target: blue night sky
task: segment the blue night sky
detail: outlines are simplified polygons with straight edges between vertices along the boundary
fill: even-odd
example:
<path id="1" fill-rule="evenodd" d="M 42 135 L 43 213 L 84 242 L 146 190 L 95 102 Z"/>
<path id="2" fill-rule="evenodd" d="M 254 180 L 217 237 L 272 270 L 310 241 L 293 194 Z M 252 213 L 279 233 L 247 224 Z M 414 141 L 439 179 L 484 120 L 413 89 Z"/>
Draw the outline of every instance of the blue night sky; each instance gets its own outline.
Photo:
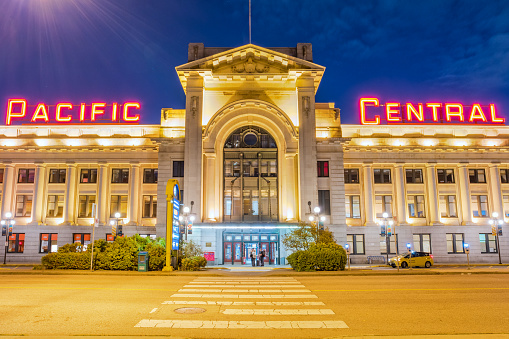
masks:
<path id="1" fill-rule="evenodd" d="M 484 105 L 496 103 L 499 116 L 509 117 L 509 3 L 505 1 L 448 1 L 422 1 L 252 0 L 252 42 L 263 47 L 295 47 L 298 42 L 312 42 L 314 62 L 327 68 L 317 94 L 317 102 L 334 102 L 341 109 L 342 123 L 359 123 L 357 101 L 363 96 L 376 96 L 383 102 L 461 102 L 467 105 L 478 102 Z M 53 105 L 64 100 L 77 105 L 82 102 L 103 101 L 108 103 L 135 100 L 142 103 L 142 123 L 159 123 L 161 108 L 184 108 L 185 96 L 174 68 L 187 62 L 187 50 L 189 42 L 203 42 L 206 47 L 237 47 L 248 43 L 248 0 L 115 0 L 1 0 L 0 41 L 0 97 L 3 121 L 8 98 L 26 98 L 30 106 L 42 102 Z"/>

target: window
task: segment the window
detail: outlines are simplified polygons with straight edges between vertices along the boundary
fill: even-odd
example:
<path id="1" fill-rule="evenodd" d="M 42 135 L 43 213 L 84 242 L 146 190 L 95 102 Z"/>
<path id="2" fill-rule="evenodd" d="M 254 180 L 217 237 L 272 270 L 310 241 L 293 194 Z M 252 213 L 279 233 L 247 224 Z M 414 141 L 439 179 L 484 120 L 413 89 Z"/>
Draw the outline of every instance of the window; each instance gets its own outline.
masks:
<path id="1" fill-rule="evenodd" d="M 396 236 L 395 234 L 390 237 L 389 238 L 389 252 L 388 254 L 395 254 L 396 252 L 397 234 Z M 387 243 L 386 241 L 387 237 L 383 236 L 380 236 L 380 250 L 381 254 L 387 254 Z"/>
<path id="2" fill-rule="evenodd" d="M 488 209 L 488 200 L 486 195 L 472 195 L 471 198 L 471 206 L 474 218 L 475 217 L 487 217 L 489 216 Z"/>
<path id="3" fill-rule="evenodd" d="M 44 234 L 40 234 L 40 253 L 44 253 L 57 252 L 58 250 L 57 239 L 58 241 L 58 234 L 54 233 L 42 233 Z"/>
<path id="4" fill-rule="evenodd" d="M 490 233 L 480 233 L 479 236 L 481 248 L 481 253 L 497 253 L 497 250 L 496 237 Z"/>
<path id="5" fill-rule="evenodd" d="M 80 183 L 97 183 L 97 169 L 81 169 L 80 178 Z"/>
<path id="6" fill-rule="evenodd" d="M 2 168 L 0 168 L 0 183 L 3 183 L 4 181 L 4 169 Z"/>
<path id="7" fill-rule="evenodd" d="M 128 196 L 126 195 L 112 195 L 111 197 L 110 214 L 110 218 L 114 218 L 116 213 L 119 212 L 121 218 L 126 218 L 127 216 L 127 208 Z"/>
<path id="8" fill-rule="evenodd" d="M 353 255 L 362 254 L 360 255 L 365 254 L 364 245 L 364 235 L 362 234 L 348 234 L 347 237 L 347 242 L 350 248 L 350 253 Z"/>
<path id="9" fill-rule="evenodd" d="M 422 169 L 406 169 L 406 183 L 423 183 L 423 180 Z"/>
<path id="10" fill-rule="evenodd" d="M 112 169 L 112 178 L 111 183 L 128 183 L 129 179 L 129 169 Z"/>
<path id="11" fill-rule="evenodd" d="M 63 215 L 64 201 L 64 196 L 62 195 L 49 195 L 48 197 L 47 212 L 47 217 L 51 218 L 56 217 L 62 217 Z"/>
<path id="12" fill-rule="evenodd" d="M 330 191 L 328 190 L 319 190 L 318 193 L 318 202 L 320 209 L 320 213 L 326 215 L 330 215 Z"/>
<path id="13" fill-rule="evenodd" d="M 155 195 L 144 195 L 143 198 L 143 218 L 156 218 L 157 216 L 157 196 Z"/>
<path id="14" fill-rule="evenodd" d="M 29 217 L 31 216 L 32 204 L 32 199 L 33 199 L 32 195 L 17 195 L 16 198 L 16 212 L 15 216 L 18 217 Z"/>
<path id="15" fill-rule="evenodd" d="M 452 169 L 437 169 L 438 184 L 439 183 L 454 183 L 454 170 Z"/>
<path id="16" fill-rule="evenodd" d="M 375 196 L 375 209 L 376 217 L 379 218 L 383 218 L 383 213 L 387 213 L 388 217 L 392 217 L 392 196 L 388 195 L 379 195 Z"/>
<path id="17" fill-rule="evenodd" d="M 144 169 L 143 182 L 144 183 L 157 183 L 158 181 L 158 169 L 157 169 L 148 168 Z"/>
<path id="18" fill-rule="evenodd" d="M 22 253 L 24 252 L 24 248 L 25 234 L 23 233 L 13 233 L 8 239 L 8 253 Z"/>
<path id="19" fill-rule="evenodd" d="M 184 161 L 173 161 L 173 177 L 184 177 Z M 239 175 L 236 176 L 240 176 L 240 164 L 238 161 L 237 163 Z"/>
<path id="20" fill-rule="evenodd" d="M 112 234 L 106 234 L 106 241 L 111 243 L 112 242 L 114 241 L 115 236 Z"/>
<path id="21" fill-rule="evenodd" d="M 501 183 L 509 183 L 509 170 L 507 169 L 500 169 L 500 175 Z"/>
<path id="22" fill-rule="evenodd" d="M 327 161 L 319 161 L 317 162 L 318 172 L 318 177 L 329 177 L 329 162 Z"/>
<path id="23" fill-rule="evenodd" d="M 344 172 L 344 182 L 347 183 L 359 183 L 359 169 L 345 169 Z"/>
<path id="24" fill-rule="evenodd" d="M 358 195 L 352 195 L 350 196 L 346 196 L 345 202 L 346 218 L 360 218 L 360 196 Z"/>
<path id="25" fill-rule="evenodd" d="M 413 247 L 415 251 L 420 252 L 425 252 L 430 253 L 432 252 L 431 247 L 431 238 L 430 234 L 413 234 Z"/>
<path id="26" fill-rule="evenodd" d="M 485 169 L 469 169 L 469 179 L 470 183 L 486 183 Z"/>
<path id="27" fill-rule="evenodd" d="M 409 195 L 407 198 L 408 209 L 408 213 L 410 218 L 425 218 L 425 204 L 424 195 Z"/>
<path id="28" fill-rule="evenodd" d="M 509 195 L 503 195 L 503 209 L 505 217 L 508 217 L 509 219 Z"/>
<path id="29" fill-rule="evenodd" d="M 391 170 L 389 169 L 374 169 L 374 182 L 377 183 L 391 183 Z"/>
<path id="30" fill-rule="evenodd" d="M 84 245 L 79 248 L 79 251 L 86 251 L 89 244 L 91 244 L 91 234 L 89 233 L 74 233 L 73 236 L 73 243 L 78 243 Z"/>
<path id="31" fill-rule="evenodd" d="M 447 245 L 447 249 L 448 253 L 464 253 L 464 247 L 463 234 L 461 233 L 447 233 L 446 235 Z"/>
<path id="32" fill-rule="evenodd" d="M 456 204 L 456 199 L 454 195 L 443 195 L 439 196 L 439 208 L 441 217 L 457 217 Z"/>
<path id="33" fill-rule="evenodd" d="M 66 175 L 66 169 L 50 169 L 49 174 L 49 183 L 65 183 Z"/>
<path id="34" fill-rule="evenodd" d="M 35 175 L 35 169 L 19 169 L 18 176 L 18 183 L 34 183 Z"/>
<path id="35" fill-rule="evenodd" d="M 96 199 L 95 195 L 80 195 L 79 198 L 79 205 L 78 218 L 92 218 L 92 207 L 96 200 Z"/>

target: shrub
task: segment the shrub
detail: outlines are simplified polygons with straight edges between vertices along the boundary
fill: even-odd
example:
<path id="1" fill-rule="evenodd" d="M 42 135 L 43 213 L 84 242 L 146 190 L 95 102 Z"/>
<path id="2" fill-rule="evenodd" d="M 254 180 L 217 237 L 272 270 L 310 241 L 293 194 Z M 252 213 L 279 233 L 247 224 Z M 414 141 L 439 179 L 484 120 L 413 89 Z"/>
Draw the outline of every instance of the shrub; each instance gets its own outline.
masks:
<path id="1" fill-rule="evenodd" d="M 81 252 L 82 245 L 79 243 L 73 243 L 69 244 L 66 244 L 58 248 L 58 253 L 72 253 Z"/>
<path id="2" fill-rule="evenodd" d="M 166 261 L 166 251 L 165 247 L 156 242 L 151 242 L 146 245 L 145 249 L 148 253 L 149 257 L 149 270 L 154 271 L 158 270 L 162 270 L 165 265 Z"/>
<path id="3" fill-rule="evenodd" d="M 90 254 L 85 252 L 83 253 L 50 253 L 41 258 L 41 262 L 44 267 L 50 269 L 78 269 L 85 270 L 90 268 Z"/>
<path id="4" fill-rule="evenodd" d="M 134 237 L 117 237 L 113 243 L 108 244 L 104 252 L 97 253 L 96 258 L 96 269 L 113 270 L 133 270 L 137 269 L 138 253 L 138 248 Z"/>
<path id="5" fill-rule="evenodd" d="M 314 256 L 312 252 L 308 250 L 309 251 L 298 251 L 293 253 L 287 257 L 287 259 L 293 269 L 300 272 L 303 271 L 311 271 L 315 270 L 315 260 Z"/>
<path id="6" fill-rule="evenodd" d="M 192 256 L 194 257 L 186 258 L 182 259 L 181 264 L 181 268 L 182 270 L 191 271 L 195 271 L 200 270 L 201 267 L 205 267 L 205 266 L 207 262 L 205 258 L 200 256 Z"/>
<path id="7" fill-rule="evenodd" d="M 203 252 L 200 246 L 192 240 L 189 240 L 189 241 L 181 243 L 181 249 L 182 257 L 185 258 L 189 258 L 197 256 L 202 256 Z"/>
<path id="8" fill-rule="evenodd" d="M 341 246 L 334 243 L 318 243 L 310 246 L 309 250 L 303 251 L 298 251 L 291 254 L 287 257 L 287 259 L 292 268 L 297 271 L 311 271 L 315 270 L 328 271 L 344 270 L 346 263 L 346 252 Z"/>

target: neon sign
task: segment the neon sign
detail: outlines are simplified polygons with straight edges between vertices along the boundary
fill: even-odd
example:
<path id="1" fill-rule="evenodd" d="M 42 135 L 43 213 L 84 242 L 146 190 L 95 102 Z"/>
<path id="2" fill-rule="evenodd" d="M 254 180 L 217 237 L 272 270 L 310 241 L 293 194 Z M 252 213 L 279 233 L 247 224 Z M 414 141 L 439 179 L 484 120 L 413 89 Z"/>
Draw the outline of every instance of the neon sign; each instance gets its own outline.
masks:
<path id="1" fill-rule="evenodd" d="M 486 124 L 505 124 L 505 118 L 497 117 L 494 103 L 484 107 L 477 103 L 467 107 L 460 103 L 417 103 L 419 104 L 408 103 L 388 102 L 384 105 L 380 105 L 379 98 L 361 98 L 359 102 L 361 122 L 364 125 L 381 125 L 383 120 L 388 124 L 419 123 L 440 123 L 463 124 L 467 123 Z M 368 113 L 368 107 L 374 107 L 376 109 L 370 108 Z M 381 106 L 385 106 L 383 110 Z"/>
<path id="2" fill-rule="evenodd" d="M 104 102 L 94 102 L 89 105 L 82 103 L 78 106 L 68 102 L 57 103 L 52 110 L 44 103 L 38 103 L 31 113 L 31 117 L 27 115 L 28 104 L 26 99 L 9 99 L 8 102 L 6 116 L 6 125 L 11 125 L 14 119 L 21 119 L 21 121 L 33 123 L 92 123 L 97 122 L 108 123 L 112 122 L 121 123 L 135 123 L 139 122 L 140 118 L 139 114 L 132 115 L 131 111 L 135 109 L 141 109 L 140 102 L 126 102 L 120 105 L 117 102 L 110 105 Z"/>

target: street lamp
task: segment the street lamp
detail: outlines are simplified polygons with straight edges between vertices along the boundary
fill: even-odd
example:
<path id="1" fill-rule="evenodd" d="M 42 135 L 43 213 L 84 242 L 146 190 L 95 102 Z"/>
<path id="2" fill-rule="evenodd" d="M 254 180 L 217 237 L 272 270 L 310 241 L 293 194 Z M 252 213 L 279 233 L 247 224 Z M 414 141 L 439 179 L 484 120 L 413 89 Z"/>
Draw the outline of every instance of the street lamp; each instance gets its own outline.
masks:
<path id="1" fill-rule="evenodd" d="M 5 266 L 6 262 L 6 256 L 8 249 L 8 236 L 13 234 L 12 233 L 12 228 L 15 223 L 15 221 L 11 212 L 6 212 L 5 215 L 5 219 L 1 220 L 0 222 L 2 226 L 2 230 L 3 232 L 5 228 L 5 239 L 4 258 L 3 263 Z"/>
<path id="2" fill-rule="evenodd" d="M 192 208 L 194 204 L 194 201 L 191 201 L 191 208 L 187 207 L 186 205 L 183 209 L 183 214 L 179 217 L 179 221 L 184 222 L 184 227 L 185 241 L 187 241 L 187 239 L 188 233 L 192 235 L 192 229 L 190 233 L 188 229 L 189 224 L 191 224 L 192 225 L 195 219 L 195 217 L 192 213 Z"/>
<path id="3" fill-rule="evenodd" d="M 393 220 L 389 220 L 389 216 L 387 212 L 384 212 L 382 215 L 383 219 L 379 221 L 379 223 L 382 227 L 381 229 L 381 233 L 382 237 L 385 233 L 386 241 L 386 261 L 388 264 L 388 255 L 390 251 L 390 238 L 394 232 L 394 234 L 396 237 L 394 224 Z M 398 258 L 399 254 L 397 243 L 397 238 L 395 239 L 396 249 L 396 265 L 399 273 L 399 262 Z"/>
<path id="4" fill-rule="evenodd" d="M 499 264 L 502 264 L 501 257 L 501 251 L 499 241 L 499 236 L 501 232 L 501 227 L 503 223 L 503 219 L 498 219 L 499 216 L 497 212 L 492 212 L 492 217 L 489 221 L 490 226 L 491 224 L 492 230 L 492 235 L 495 235 L 496 239 L 497 248 L 499 259 Z M 489 240 L 488 242 L 488 251 L 489 249 Z"/>
<path id="5" fill-rule="evenodd" d="M 114 237 L 118 236 L 122 236 L 122 227 L 120 223 L 120 219 L 121 215 L 118 211 L 114 214 L 115 218 L 116 219 L 110 220 L 110 224 L 112 227 L 112 232 Z"/>
<path id="6" fill-rule="evenodd" d="M 321 211 L 320 207 L 316 206 L 313 210 L 314 213 L 310 213 L 309 217 L 309 221 L 312 223 L 316 221 L 316 241 L 318 244 L 319 236 L 320 222 L 323 223 L 325 222 L 326 218 L 324 215 L 320 215 L 320 211 Z M 308 205 L 311 212 L 311 203 L 312 202 L 308 201 Z"/>

